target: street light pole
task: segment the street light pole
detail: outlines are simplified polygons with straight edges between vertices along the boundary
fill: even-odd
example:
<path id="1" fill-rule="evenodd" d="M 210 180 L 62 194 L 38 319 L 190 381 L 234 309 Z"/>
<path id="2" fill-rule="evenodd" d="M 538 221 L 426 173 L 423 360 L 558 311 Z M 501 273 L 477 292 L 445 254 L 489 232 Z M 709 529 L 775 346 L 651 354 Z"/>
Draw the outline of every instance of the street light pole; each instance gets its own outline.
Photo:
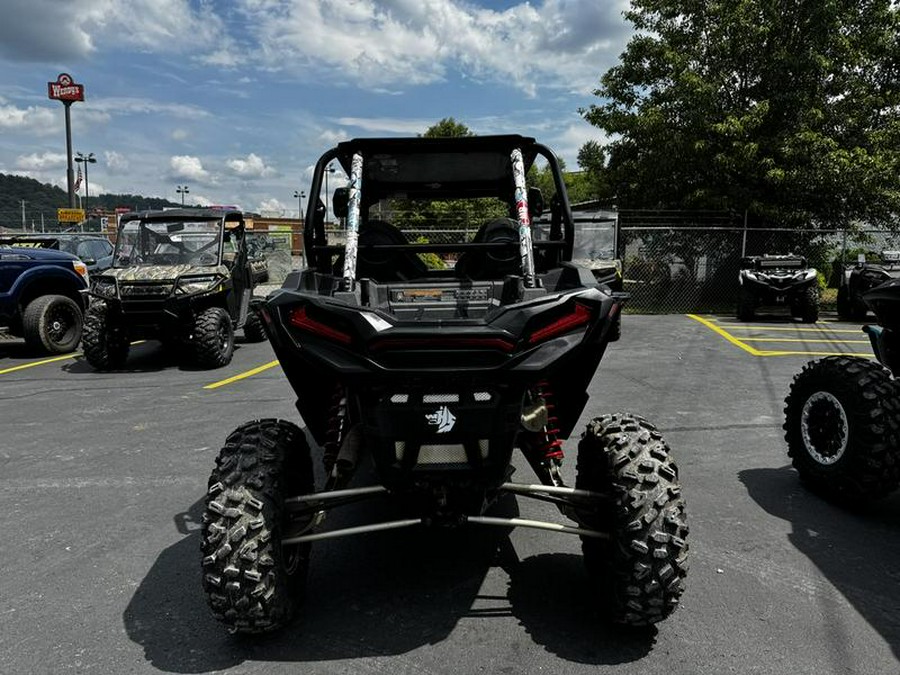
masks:
<path id="1" fill-rule="evenodd" d="M 185 200 L 185 194 L 189 193 L 189 189 L 187 185 L 182 186 L 181 184 L 176 187 L 176 193 L 181 194 L 181 204 L 184 208 Z"/>
<path id="2" fill-rule="evenodd" d="M 305 191 L 300 191 L 294 190 L 293 196 L 298 199 L 298 205 L 299 209 L 298 214 L 298 219 L 302 223 L 304 219 L 303 216 L 303 204 L 302 200 L 306 197 Z"/>
<path id="3" fill-rule="evenodd" d="M 96 159 L 93 152 L 86 155 L 84 155 L 80 152 L 76 153 L 75 161 L 84 165 L 85 191 L 84 207 L 85 213 L 85 220 L 87 220 L 88 215 L 87 215 L 89 203 L 89 183 L 88 168 L 89 164 L 96 163 Z"/>

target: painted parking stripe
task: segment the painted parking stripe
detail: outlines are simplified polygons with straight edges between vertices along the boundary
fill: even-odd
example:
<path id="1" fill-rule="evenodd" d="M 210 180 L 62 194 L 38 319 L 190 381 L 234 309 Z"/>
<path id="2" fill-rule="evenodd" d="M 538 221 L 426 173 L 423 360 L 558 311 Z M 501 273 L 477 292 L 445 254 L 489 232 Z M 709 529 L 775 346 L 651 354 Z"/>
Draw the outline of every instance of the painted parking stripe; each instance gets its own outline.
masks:
<path id="1" fill-rule="evenodd" d="M 851 353 L 835 351 L 788 351 L 760 350 L 753 346 L 747 343 L 746 339 L 738 338 L 706 318 L 693 314 L 688 314 L 687 316 L 708 328 L 742 350 L 754 356 L 764 357 L 771 356 L 826 356 L 842 354 L 852 356 L 873 357 L 872 353 Z"/>
<path id="2" fill-rule="evenodd" d="M 861 329 L 842 329 L 822 328 L 796 327 L 774 326 L 762 326 L 758 324 L 754 325 L 723 323 L 719 322 L 719 325 L 727 326 L 728 330 L 746 330 L 788 332 L 805 332 L 826 333 L 859 334 L 863 332 Z"/>
<path id="3" fill-rule="evenodd" d="M 870 344 L 870 341 L 866 339 L 862 340 L 830 339 L 798 338 L 784 338 L 762 337 L 742 337 L 741 340 L 745 342 L 766 342 L 789 343 L 816 343 L 839 344 Z"/>
<path id="4" fill-rule="evenodd" d="M 61 361 L 78 358 L 82 356 L 82 352 L 74 352 L 65 355 L 23 364 L 5 369 L 0 370 L 0 375 L 14 372 L 34 367 Z M 129 343 L 132 346 L 142 344 L 145 340 L 141 340 Z"/>
<path id="5" fill-rule="evenodd" d="M 0 375 L 18 371 L 42 365 L 76 358 L 81 356 L 81 352 L 76 352 L 56 357 L 28 363 L 0 370 Z"/>
<path id="6" fill-rule="evenodd" d="M 274 360 L 270 362 L 250 370 L 238 374 L 233 376 L 204 386 L 203 389 L 210 390 L 218 388 L 253 376 L 279 365 L 279 360 Z"/>

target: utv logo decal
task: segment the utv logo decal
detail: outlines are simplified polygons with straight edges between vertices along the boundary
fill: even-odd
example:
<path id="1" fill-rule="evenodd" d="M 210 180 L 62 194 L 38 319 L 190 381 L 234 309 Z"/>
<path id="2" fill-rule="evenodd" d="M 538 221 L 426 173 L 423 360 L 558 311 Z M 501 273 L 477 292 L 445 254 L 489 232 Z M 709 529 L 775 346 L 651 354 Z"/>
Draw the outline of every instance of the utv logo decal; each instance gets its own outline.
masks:
<path id="1" fill-rule="evenodd" d="M 437 433 L 445 433 L 451 431 L 455 423 L 456 418 L 445 405 L 443 406 L 432 414 L 427 414 L 426 418 L 429 424 L 438 426 Z"/>

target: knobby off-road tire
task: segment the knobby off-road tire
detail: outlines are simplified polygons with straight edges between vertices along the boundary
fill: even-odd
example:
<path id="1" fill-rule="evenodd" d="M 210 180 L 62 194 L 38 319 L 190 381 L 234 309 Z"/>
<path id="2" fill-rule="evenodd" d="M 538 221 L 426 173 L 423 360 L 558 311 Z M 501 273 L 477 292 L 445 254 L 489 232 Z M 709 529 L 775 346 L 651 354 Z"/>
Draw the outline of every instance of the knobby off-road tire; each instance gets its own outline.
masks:
<path id="1" fill-rule="evenodd" d="M 613 621 L 636 626 L 648 625 L 663 620 L 677 608 L 687 571 L 688 529 L 685 506 L 678 479 L 678 471 L 665 441 L 653 426 L 640 417 L 624 414 L 597 417 L 587 427 L 578 446 L 576 488 L 612 494 L 612 500 L 599 503 L 595 512 L 582 514 L 583 525 L 610 533 L 610 540 L 581 537 L 585 564 Z"/>
<path id="2" fill-rule="evenodd" d="M 850 294 L 850 289 L 848 285 L 844 285 L 839 288 L 837 296 L 837 312 L 840 319 L 852 321 L 865 321 L 868 311 L 867 305 L 858 295 L 854 296 Z"/>
<path id="3" fill-rule="evenodd" d="M 267 337 L 260 314 L 252 309 L 248 313 L 243 329 L 245 341 L 253 343 L 265 341 Z"/>
<path id="4" fill-rule="evenodd" d="M 900 485 L 900 390 L 887 369 L 877 363 L 861 358 L 831 356 L 808 363 L 794 379 L 785 402 L 785 438 L 792 463 L 805 483 L 824 496 L 846 503 L 869 501 L 885 496 Z"/>
<path id="5" fill-rule="evenodd" d="M 93 304 L 89 309 L 85 317 L 85 328 L 83 338 L 83 351 L 87 361 L 97 370 L 109 370 L 122 367 L 126 362 L 130 348 L 128 336 L 121 328 L 111 325 L 108 319 L 108 307 L 104 304 Z"/>
<path id="6" fill-rule="evenodd" d="M 77 302 L 68 297 L 60 295 L 42 295 L 32 300 L 26 307 L 23 314 L 23 334 L 27 344 L 30 348 L 50 353 L 66 353 L 74 350 L 82 336 L 83 326 L 83 313 Z"/>
<path id="7" fill-rule="evenodd" d="M 313 471 L 309 448 L 302 431 L 292 423 L 272 418 L 245 423 L 230 434 L 216 461 L 216 467 L 210 477 L 204 512 L 201 549 L 202 553 L 203 584 L 213 616 L 227 626 L 230 632 L 258 633 L 276 630 L 291 621 L 301 600 L 308 569 L 310 544 L 282 547 L 281 540 L 288 521 L 284 506 L 285 497 L 313 492 Z"/>
<path id="8" fill-rule="evenodd" d="M 756 301 L 754 294 L 742 285 L 739 292 L 737 312 L 737 318 L 741 321 L 752 321 L 755 315 Z"/>
<path id="9" fill-rule="evenodd" d="M 194 354 L 197 365 L 204 368 L 216 368 L 225 366 L 231 361 L 233 354 L 235 341 L 234 330 L 230 317 L 224 309 L 217 307 L 211 307 L 200 313 L 195 319 L 194 332 Z"/>
<path id="10" fill-rule="evenodd" d="M 792 309 L 792 314 L 800 318 L 803 323 L 813 323 L 818 320 L 819 312 L 819 294 L 817 286 L 811 285 L 804 289 L 799 296 L 794 307 Z"/>

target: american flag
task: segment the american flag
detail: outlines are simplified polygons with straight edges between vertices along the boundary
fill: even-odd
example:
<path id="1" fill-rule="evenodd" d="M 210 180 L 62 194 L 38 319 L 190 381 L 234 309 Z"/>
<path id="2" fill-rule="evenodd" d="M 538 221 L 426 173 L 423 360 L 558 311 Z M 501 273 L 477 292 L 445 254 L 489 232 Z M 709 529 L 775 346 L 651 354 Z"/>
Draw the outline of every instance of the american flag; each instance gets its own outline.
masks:
<path id="1" fill-rule="evenodd" d="M 77 176 L 74 185 L 74 191 L 77 192 L 79 191 L 82 180 L 82 171 L 80 166 L 79 165 Z"/>

